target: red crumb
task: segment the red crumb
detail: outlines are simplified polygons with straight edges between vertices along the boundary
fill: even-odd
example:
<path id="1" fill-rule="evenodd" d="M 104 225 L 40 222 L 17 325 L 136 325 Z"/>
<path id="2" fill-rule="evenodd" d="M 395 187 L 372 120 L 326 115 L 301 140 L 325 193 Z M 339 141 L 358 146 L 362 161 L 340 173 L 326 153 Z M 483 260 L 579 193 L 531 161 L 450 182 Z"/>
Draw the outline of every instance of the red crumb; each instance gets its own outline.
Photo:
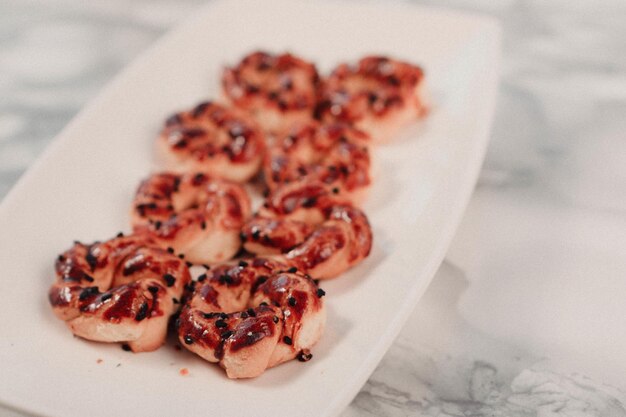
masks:
<path id="1" fill-rule="evenodd" d="M 101 362 L 102 364 L 103 360 L 99 358 L 100 359 L 97 359 L 96 363 L 100 364 Z"/>
<path id="2" fill-rule="evenodd" d="M 189 370 L 186 368 L 181 368 L 179 372 L 181 374 L 179 375 L 185 376 L 189 374 Z"/>

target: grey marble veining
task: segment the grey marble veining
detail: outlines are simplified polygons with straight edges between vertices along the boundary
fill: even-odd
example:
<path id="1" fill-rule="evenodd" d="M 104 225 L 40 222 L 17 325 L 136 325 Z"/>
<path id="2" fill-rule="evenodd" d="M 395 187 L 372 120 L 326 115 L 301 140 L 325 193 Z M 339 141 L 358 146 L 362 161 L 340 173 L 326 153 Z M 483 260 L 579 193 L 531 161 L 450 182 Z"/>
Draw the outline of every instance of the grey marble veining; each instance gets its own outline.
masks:
<path id="1" fill-rule="evenodd" d="M 626 393 L 615 386 L 600 382 L 580 373 L 556 368 L 550 360 L 510 342 L 493 337 L 473 327 L 458 312 L 456 306 L 469 284 L 464 272 L 448 261 L 441 268 L 437 277 L 420 303 L 406 327 L 369 380 L 343 416 L 406 416 L 410 415 L 450 417 L 481 416 L 525 417 L 531 416 L 626 416 Z"/>
<path id="2" fill-rule="evenodd" d="M 432 0 L 415 2 L 492 14 L 501 20 L 504 28 L 502 79 L 493 135 L 479 184 L 445 262 L 407 324 L 373 375 L 343 415 L 347 416 L 626 416 L 626 283 L 626 134 L 626 2 L 615 0 L 589 1 L 501 0 Z M 80 2 L 76 0 L 59 0 L 54 2 L 5 0 L 0 5 L 0 199 L 62 128 L 118 71 L 156 39 L 203 3 L 198 0 L 112 1 Z M 0 409 L 1 416 L 11 412 Z"/>

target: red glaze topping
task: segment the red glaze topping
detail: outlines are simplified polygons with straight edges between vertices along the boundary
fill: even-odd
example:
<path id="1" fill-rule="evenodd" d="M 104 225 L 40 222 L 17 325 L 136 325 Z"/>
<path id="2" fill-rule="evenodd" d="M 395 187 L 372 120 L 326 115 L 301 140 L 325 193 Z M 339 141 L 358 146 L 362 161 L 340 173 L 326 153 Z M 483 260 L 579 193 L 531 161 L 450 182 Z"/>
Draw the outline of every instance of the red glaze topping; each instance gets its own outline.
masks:
<path id="1" fill-rule="evenodd" d="M 204 312 L 192 309 L 188 304 L 183 309 L 178 320 L 178 334 L 185 345 L 196 344 L 214 350 L 214 354 L 217 359 L 221 359 L 224 354 L 224 346 L 227 341 L 229 350 L 236 351 L 253 345 L 266 337 L 274 334 L 276 327 L 276 322 L 272 319 L 276 314 L 280 314 L 280 310 L 270 306 L 261 306 L 244 313 L 233 313 L 229 314 L 218 312 Z"/>
<path id="2" fill-rule="evenodd" d="M 290 54 L 272 55 L 265 52 L 256 52 L 246 56 L 235 68 L 226 68 L 223 75 L 222 83 L 225 94 L 237 107 L 248 108 L 257 106 L 269 107 L 283 112 L 295 110 L 311 109 L 311 113 L 316 100 L 316 89 L 319 77 L 314 65 Z"/>
<path id="3" fill-rule="evenodd" d="M 368 256 L 372 245 L 372 232 L 367 218 L 363 212 L 345 201 L 341 195 L 336 195 L 318 182 L 300 182 L 284 185 L 268 198 L 268 202 L 259 212 L 258 216 L 243 229 L 244 247 L 250 252 L 263 253 L 278 249 L 285 253 L 284 257 L 287 262 L 323 279 L 334 277 L 361 261 Z M 272 241 L 272 232 L 279 236 L 279 231 L 301 221 L 307 223 L 311 232 L 298 234 L 298 244 L 285 252 L 281 246 Z M 273 226 L 263 228 L 264 224 Z"/>
<path id="4" fill-rule="evenodd" d="M 231 163 L 246 163 L 255 159 L 264 149 L 264 136 L 255 124 L 244 115 L 213 102 L 204 102 L 196 106 L 193 110 L 179 113 L 167 120 L 160 139 L 166 141 L 172 153 L 187 156 L 199 161 L 210 159 L 220 155 L 226 156 Z"/>
<path id="5" fill-rule="evenodd" d="M 336 187 L 349 191 L 368 186 L 371 182 L 369 174 L 370 168 L 370 159 L 367 145 L 369 138 L 366 134 L 347 125 L 338 123 L 327 125 L 321 125 L 312 121 L 307 123 L 294 125 L 286 134 L 279 138 L 276 145 L 270 149 L 265 159 L 264 168 L 264 176 L 271 191 L 283 184 L 301 180 L 308 181 L 320 181 L 331 188 Z"/>
<path id="6" fill-rule="evenodd" d="M 267 202 L 269 211 L 270 210 L 278 216 L 291 214 L 299 208 L 312 208 L 316 207 L 322 209 L 326 209 L 332 205 L 335 200 L 330 196 L 327 188 L 322 184 L 318 182 L 305 182 L 297 184 L 295 187 L 283 187 L 271 195 Z"/>
<path id="7" fill-rule="evenodd" d="M 113 302 L 111 303 L 109 308 L 104 311 L 103 316 L 106 319 L 110 321 L 119 321 L 123 318 L 134 317 L 138 308 L 137 304 L 146 301 L 140 299 L 137 284 L 133 285 L 129 285 L 119 289 L 114 292 Z M 90 307 L 87 311 L 93 311 Z M 96 305 L 101 307 L 102 303 Z M 97 307 L 94 304 L 94 309 Z"/>
<path id="8" fill-rule="evenodd" d="M 234 352 L 253 345 L 266 337 L 270 337 L 275 333 L 276 325 L 273 319 L 279 311 L 269 306 L 261 306 L 254 309 L 255 317 L 249 317 L 241 321 L 237 326 L 231 338 L 229 346 L 229 350 Z"/>
<path id="9" fill-rule="evenodd" d="M 207 304 L 215 306 L 217 308 L 219 308 L 218 297 L 218 293 L 212 285 L 203 285 L 199 290 L 199 295 L 203 300 Z"/>
<path id="10" fill-rule="evenodd" d="M 160 300 L 164 297 L 179 297 L 183 288 L 190 279 L 188 268 L 175 256 L 156 246 L 148 236 L 134 235 L 126 237 L 121 236 L 108 241 L 87 245 L 77 242 L 73 247 L 58 258 L 56 263 L 57 281 L 49 290 L 49 300 L 57 315 L 64 320 L 70 320 L 80 315 L 96 315 L 106 321 L 117 323 L 126 318 L 131 318 L 137 321 L 166 314 L 160 307 Z M 88 275 L 87 270 L 93 274 Z"/>
<path id="11" fill-rule="evenodd" d="M 423 78 L 423 72 L 421 68 L 407 63 L 394 60 L 384 57 L 372 56 L 361 59 L 355 67 L 345 64 L 338 66 L 328 78 L 324 81 L 320 101 L 318 105 L 317 113 L 320 118 L 344 121 L 350 123 L 357 121 L 369 115 L 376 117 L 382 117 L 394 109 L 404 106 L 406 101 L 414 95 L 417 86 Z"/>
<path id="12" fill-rule="evenodd" d="M 346 236 L 343 229 L 337 226 L 324 226 L 317 229 L 314 233 L 309 236 L 305 242 L 286 254 L 287 259 L 296 261 L 301 268 L 305 270 L 309 270 L 326 261 L 340 249 L 347 245 Z"/>
<path id="13" fill-rule="evenodd" d="M 250 200 L 242 186 L 228 181 L 210 178 L 202 173 L 179 175 L 168 173 L 160 173 L 151 176 L 142 182 L 136 193 L 133 214 L 133 223 L 136 231 L 147 232 L 165 246 L 172 246 L 183 252 L 178 247 L 194 239 L 189 237 L 189 233 L 203 234 L 205 230 L 226 230 L 236 234 L 250 215 Z"/>
<path id="14" fill-rule="evenodd" d="M 269 246 L 275 248 L 281 252 L 286 252 L 303 242 L 308 235 L 312 232 L 313 228 L 304 222 L 281 220 L 260 217 L 256 217 L 246 224 L 242 230 L 242 239 L 245 242 L 260 242 L 265 246 Z"/>

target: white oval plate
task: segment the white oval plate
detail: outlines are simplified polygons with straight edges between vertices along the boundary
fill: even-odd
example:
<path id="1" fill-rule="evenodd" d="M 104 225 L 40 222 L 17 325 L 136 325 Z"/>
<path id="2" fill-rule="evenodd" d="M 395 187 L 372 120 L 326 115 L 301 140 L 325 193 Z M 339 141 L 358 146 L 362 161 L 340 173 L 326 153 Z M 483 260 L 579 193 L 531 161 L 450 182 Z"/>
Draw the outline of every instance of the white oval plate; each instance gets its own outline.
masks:
<path id="1" fill-rule="evenodd" d="M 286 416 L 330 416 L 338 414 L 357 393 L 401 328 L 441 262 L 473 188 L 485 150 L 495 103 L 499 41 L 499 26 L 487 18 L 403 5 L 279 1 L 214 1 L 190 21 L 173 31 L 120 75 L 96 100 L 77 116 L 22 179 L 0 206 L 0 239 L 2 299 L 0 306 L 0 402 L 17 410 L 52 416 L 171 415 Z M 221 370 L 184 351 L 176 351 L 170 343 L 154 353 L 133 354 L 122 351 L 118 345 L 97 344 L 77 339 L 51 314 L 46 295 L 53 278 L 53 259 L 75 239 L 86 241 L 106 238 L 128 227 L 128 209 L 136 184 L 153 169 L 152 144 L 167 114 L 189 107 L 204 98 L 217 96 L 221 68 L 257 47 L 276 51 L 289 50 L 315 61 L 324 72 L 343 60 L 354 60 L 367 53 L 383 53 L 423 65 L 434 102 L 428 121 L 391 143 L 374 150 L 379 172 L 365 208 L 374 227 L 375 244 L 370 258 L 334 282 L 324 282 L 329 310 L 328 328 L 314 351 L 314 360 L 304 364 L 295 361 L 278 367 L 253 380 L 230 381 Z M 179 375 L 180 368 L 189 368 L 188 376 Z"/>

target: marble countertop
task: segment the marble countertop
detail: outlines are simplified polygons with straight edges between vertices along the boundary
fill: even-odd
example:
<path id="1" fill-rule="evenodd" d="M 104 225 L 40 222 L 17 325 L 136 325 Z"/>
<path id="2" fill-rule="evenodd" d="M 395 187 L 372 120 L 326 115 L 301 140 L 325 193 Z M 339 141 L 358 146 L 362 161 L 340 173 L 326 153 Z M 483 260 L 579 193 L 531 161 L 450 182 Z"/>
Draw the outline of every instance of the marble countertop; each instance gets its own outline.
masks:
<path id="1" fill-rule="evenodd" d="M 415 2 L 492 14 L 502 21 L 504 32 L 502 81 L 492 139 L 478 185 L 445 262 L 391 349 L 343 416 L 626 416 L 626 101 L 626 3 L 616 0 L 588 1 L 501 0 L 434 0 Z M 203 3 L 197 0 L 78 1 L 6 0 L 0 3 L 0 194 L 1 199 L 56 134 L 115 74 L 161 35 Z M 0 415 L 21 415 L 0 407 Z"/>

